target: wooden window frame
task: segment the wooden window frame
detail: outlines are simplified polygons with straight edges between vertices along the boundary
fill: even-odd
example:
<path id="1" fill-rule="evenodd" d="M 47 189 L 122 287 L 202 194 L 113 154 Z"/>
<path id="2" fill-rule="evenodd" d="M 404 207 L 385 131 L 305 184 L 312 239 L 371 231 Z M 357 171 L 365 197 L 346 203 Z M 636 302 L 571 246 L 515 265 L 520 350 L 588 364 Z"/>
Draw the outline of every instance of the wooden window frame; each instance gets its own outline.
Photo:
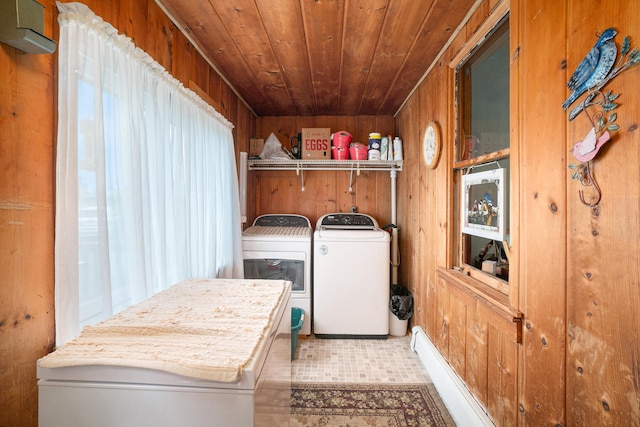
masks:
<path id="1" fill-rule="evenodd" d="M 464 262 L 465 239 L 461 230 L 459 209 L 453 209 L 454 215 L 454 231 L 451 237 L 451 247 L 453 251 L 452 259 L 453 263 L 450 267 L 454 269 L 457 274 L 461 273 L 467 277 L 470 287 L 474 288 L 474 293 L 486 287 L 486 291 L 492 289 L 503 295 L 506 302 L 515 296 L 509 294 L 514 291 L 510 286 L 513 276 L 511 271 L 507 281 L 484 272 Z M 486 40 L 493 35 L 509 14 L 509 1 L 502 1 L 485 21 L 469 39 L 465 45 L 448 65 L 454 70 L 456 94 L 458 97 L 458 72 L 467 61 Z M 459 208 L 461 187 L 461 178 L 464 170 L 474 166 L 511 158 L 511 147 L 465 160 L 458 160 L 459 145 L 464 143 L 459 136 L 460 122 L 459 100 L 456 99 L 455 123 L 456 133 L 456 139 L 455 150 L 453 154 L 453 177 L 454 181 L 451 205 Z M 474 281 L 480 282 L 479 286 L 472 285 Z M 513 260 L 509 259 L 510 265 Z M 466 108 L 463 104 L 462 108 Z"/>

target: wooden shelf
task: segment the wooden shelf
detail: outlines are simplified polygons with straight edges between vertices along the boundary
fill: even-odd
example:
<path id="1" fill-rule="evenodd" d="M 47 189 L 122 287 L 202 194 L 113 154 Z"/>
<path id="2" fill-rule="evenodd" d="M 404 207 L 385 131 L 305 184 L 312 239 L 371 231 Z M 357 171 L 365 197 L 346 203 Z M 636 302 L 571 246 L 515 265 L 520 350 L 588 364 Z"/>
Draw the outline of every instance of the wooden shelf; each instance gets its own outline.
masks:
<path id="1" fill-rule="evenodd" d="M 257 160 L 248 159 L 248 166 L 249 170 L 353 170 L 357 171 L 362 170 L 387 171 L 402 171 L 403 162 L 400 160 L 397 161 L 393 160 L 295 160 Z"/>

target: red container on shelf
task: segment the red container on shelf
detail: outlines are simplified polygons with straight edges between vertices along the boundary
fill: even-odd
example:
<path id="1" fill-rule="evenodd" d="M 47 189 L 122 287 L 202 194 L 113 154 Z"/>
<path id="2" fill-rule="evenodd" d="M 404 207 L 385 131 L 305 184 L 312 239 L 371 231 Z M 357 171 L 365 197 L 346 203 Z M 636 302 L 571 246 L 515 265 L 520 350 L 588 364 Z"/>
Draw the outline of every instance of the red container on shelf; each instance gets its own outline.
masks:
<path id="1" fill-rule="evenodd" d="M 349 132 L 345 131 L 338 131 L 340 132 L 335 132 L 333 135 L 333 146 L 341 148 L 349 148 L 350 145 L 352 140 L 352 136 Z"/>
<path id="2" fill-rule="evenodd" d="M 349 149 L 350 153 L 350 156 L 352 160 L 367 160 L 368 156 L 368 149 L 366 145 L 359 143 L 352 143 Z"/>
<path id="3" fill-rule="evenodd" d="M 349 149 L 345 147 L 341 147 L 333 146 L 332 149 L 332 158 L 335 160 L 349 160 Z"/>

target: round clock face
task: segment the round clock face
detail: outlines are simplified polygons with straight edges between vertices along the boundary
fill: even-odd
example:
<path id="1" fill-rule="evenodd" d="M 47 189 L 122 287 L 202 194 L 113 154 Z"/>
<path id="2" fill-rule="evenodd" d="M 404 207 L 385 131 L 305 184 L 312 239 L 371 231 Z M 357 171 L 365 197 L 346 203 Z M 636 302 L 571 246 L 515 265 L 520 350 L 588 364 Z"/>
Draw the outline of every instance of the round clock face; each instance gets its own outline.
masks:
<path id="1" fill-rule="evenodd" d="M 440 153 L 440 141 L 437 126 L 434 122 L 430 122 L 427 126 L 424 134 L 423 145 L 423 154 L 425 163 L 428 167 L 433 168 L 437 165 L 438 158 Z"/>

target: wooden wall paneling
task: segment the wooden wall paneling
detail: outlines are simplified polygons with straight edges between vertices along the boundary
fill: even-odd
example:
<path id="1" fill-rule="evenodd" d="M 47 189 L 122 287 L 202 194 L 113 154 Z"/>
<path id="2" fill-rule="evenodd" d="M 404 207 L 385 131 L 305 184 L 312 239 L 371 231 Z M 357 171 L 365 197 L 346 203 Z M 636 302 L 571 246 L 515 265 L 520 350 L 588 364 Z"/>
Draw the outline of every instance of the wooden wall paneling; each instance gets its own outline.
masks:
<path id="1" fill-rule="evenodd" d="M 513 425 L 517 410 L 517 363 L 519 328 L 513 320 L 511 309 L 507 311 L 472 292 L 463 284 L 464 276 L 451 275 L 448 269 L 439 269 L 438 273 L 450 296 L 450 304 L 455 301 L 456 306 L 465 306 L 465 338 L 458 336 L 461 332 L 458 327 L 451 327 L 449 341 L 456 343 L 464 338 L 465 355 L 450 355 L 451 359 L 458 359 L 454 368 L 481 404 L 488 409 L 493 420 L 512 420 L 508 423 L 497 425 Z M 453 319 L 461 309 L 452 310 L 452 323 L 459 323 L 461 319 Z M 455 348 L 461 348 L 458 343 Z M 454 351 L 451 344 L 450 351 Z"/>
<path id="2" fill-rule="evenodd" d="M 428 316 L 435 321 L 436 312 L 435 299 L 435 287 L 430 287 L 434 298 L 428 299 L 426 291 L 428 284 L 420 273 L 424 269 L 423 265 L 428 258 L 422 243 L 427 237 L 427 232 L 422 221 L 422 211 L 426 196 L 424 192 L 424 182 L 422 177 L 421 158 L 410 153 L 415 153 L 417 142 L 414 129 L 423 111 L 419 97 L 414 97 L 406 103 L 402 114 L 397 117 L 395 133 L 403 138 L 403 149 L 404 153 L 403 170 L 397 173 L 397 217 L 398 235 L 400 255 L 399 260 L 398 284 L 405 286 L 413 293 L 414 301 L 414 314 L 410 321 L 412 325 L 429 325 L 432 329 L 426 328 L 425 332 L 433 338 L 433 322 L 425 322 L 424 317 Z"/>
<path id="3" fill-rule="evenodd" d="M 173 61 L 172 68 L 169 73 L 174 77 L 188 87 L 188 82 L 193 74 L 194 59 L 193 58 L 197 53 L 194 47 L 181 32 L 177 32 L 175 37 L 173 46 L 175 58 L 179 58 L 179 60 Z"/>
<path id="4" fill-rule="evenodd" d="M 226 82 L 222 81 L 220 88 L 220 112 L 225 118 L 230 119 L 230 102 L 231 98 L 235 95 L 229 86 Z"/>
<path id="5" fill-rule="evenodd" d="M 465 359 L 466 384 L 481 404 L 486 407 L 488 403 L 488 356 L 490 345 L 488 331 L 489 327 L 489 323 L 486 318 L 482 317 L 477 309 L 472 306 L 467 306 L 466 345 Z"/>
<path id="6" fill-rule="evenodd" d="M 272 206 L 272 201 L 278 197 L 278 178 L 273 173 L 269 173 L 262 171 L 251 173 L 256 174 L 257 182 L 257 192 L 258 196 L 256 199 L 257 206 L 256 217 L 262 214 L 270 213 L 274 213 Z"/>
<path id="7" fill-rule="evenodd" d="M 520 372 L 519 423 L 526 425 L 557 425 L 566 423 L 565 393 L 566 299 L 566 201 L 567 151 L 565 145 L 550 143 L 566 133 L 566 117 L 560 106 L 566 95 L 566 83 L 570 72 L 561 70 L 565 52 L 561 47 L 567 46 L 564 29 L 567 17 L 565 2 L 550 3 L 542 0 L 520 0 L 518 24 L 522 46 L 520 53 L 520 128 L 522 137 L 519 142 L 520 162 L 518 169 L 522 191 L 520 203 L 520 250 L 523 255 L 519 280 L 525 287 L 520 289 L 520 307 L 525 316 Z M 531 46 L 549 47 L 542 56 L 539 48 Z M 571 50 L 580 50 L 572 45 Z"/>
<path id="8" fill-rule="evenodd" d="M 368 178 L 375 183 L 376 189 L 374 198 L 376 202 L 376 214 L 382 222 L 380 226 L 391 223 L 391 176 L 390 172 L 368 172 Z M 396 200 L 397 198 L 397 178 L 396 176 Z M 397 207 L 397 199 L 396 201 L 396 209 Z M 396 216 L 396 223 L 397 221 L 397 214 Z"/>
<path id="9" fill-rule="evenodd" d="M 283 145 L 289 149 L 292 147 L 292 138 L 295 137 L 297 142 L 297 137 L 303 127 L 298 121 L 299 118 L 295 116 L 279 117 L 276 126 L 274 130 L 276 135 L 280 140 Z M 266 131 L 260 136 L 265 138 L 270 134 L 269 130 Z M 302 143 L 298 141 L 298 143 Z"/>
<path id="10" fill-rule="evenodd" d="M 208 71 L 209 75 L 208 80 L 207 92 L 212 99 L 216 101 L 216 110 L 222 113 L 220 104 L 221 94 L 221 89 L 222 79 L 218 73 L 214 69 L 210 67 Z"/>
<path id="11" fill-rule="evenodd" d="M 284 143 L 280 137 L 280 127 L 279 122 L 280 118 L 276 116 L 261 116 L 256 118 L 256 131 L 253 137 L 256 138 L 262 138 L 266 140 L 272 131 L 277 136 L 278 136 L 282 143 Z M 290 127 L 295 128 L 295 124 Z"/>
<path id="12" fill-rule="evenodd" d="M 391 219 L 390 215 L 391 207 L 391 181 L 389 172 L 362 171 L 358 178 L 354 172 L 355 180 L 355 204 L 360 212 L 367 213 L 371 213 L 377 220 L 381 228 L 390 223 Z M 364 184 L 368 184 L 363 192 Z"/>
<path id="13" fill-rule="evenodd" d="M 333 171 L 335 172 L 329 172 L 335 176 L 335 187 L 333 190 L 333 194 L 337 204 L 337 211 L 342 212 L 349 212 L 352 206 L 356 206 L 359 213 L 372 214 L 375 218 L 375 213 L 371 212 L 370 207 L 366 204 L 364 199 L 368 185 L 368 180 L 364 179 L 364 177 L 357 177 L 354 172 L 354 182 L 353 189 L 350 193 L 349 189 L 350 171 Z M 356 193 L 361 193 L 364 195 L 360 198 L 363 202 L 359 207 L 357 204 Z"/>
<path id="14" fill-rule="evenodd" d="M 98 16 L 116 28 L 120 25 L 119 2 L 106 2 L 98 0 L 89 0 L 82 2 L 85 4 Z M 51 7 L 56 7 L 55 2 L 51 2 L 53 6 Z"/>
<path id="15" fill-rule="evenodd" d="M 280 202 L 283 195 L 279 193 L 283 182 L 287 183 L 289 178 L 282 179 L 282 174 L 277 174 L 269 176 L 267 179 L 263 179 L 264 172 L 261 172 L 260 181 L 259 183 L 262 194 L 263 192 L 260 202 L 260 210 L 256 213 L 259 215 L 270 213 L 278 213 L 283 212 L 287 213 L 289 209 L 284 207 Z"/>
<path id="16" fill-rule="evenodd" d="M 193 71 L 191 80 L 195 82 L 209 97 L 209 77 L 211 68 L 206 60 L 201 56 L 201 55 L 197 54 L 193 56 Z"/>
<path id="17" fill-rule="evenodd" d="M 244 113 L 244 105 L 234 96 L 234 102 L 232 102 L 234 113 L 231 115 L 232 119 L 231 121 L 234 125 L 233 129 L 235 153 L 237 162 L 239 159 L 239 153 L 243 151 L 248 152 L 249 148 L 249 138 L 246 134 L 247 119 Z"/>
<path id="18" fill-rule="evenodd" d="M 420 126 L 418 135 L 416 135 L 420 149 L 418 156 L 422 158 L 422 141 L 423 135 L 429 121 L 435 121 L 439 129 L 442 148 L 439 160 L 435 170 L 427 170 L 426 166 L 428 193 L 433 195 L 432 202 L 427 219 L 431 228 L 430 233 L 431 238 L 429 248 L 434 254 L 431 271 L 444 266 L 449 267 L 452 250 L 450 246 L 450 238 L 453 227 L 452 220 L 457 216 L 452 214 L 452 204 L 450 198 L 453 193 L 452 176 L 452 156 L 455 139 L 455 127 L 451 125 L 452 117 L 456 117 L 450 111 L 452 102 L 446 100 L 455 95 L 455 89 L 453 85 L 453 71 L 441 60 L 437 66 L 432 71 L 439 81 L 446 81 L 447 84 L 434 84 L 427 96 L 432 112 Z"/>
<path id="19" fill-rule="evenodd" d="M 640 115 L 639 87 L 640 67 L 635 66 L 609 82 L 603 89 L 618 94 L 617 122 L 621 129 L 612 133 L 612 139 L 598 154 L 591 167 L 602 192 L 602 199 L 597 209 L 593 210 L 579 202 L 578 191 L 583 190 L 587 201 L 593 196 L 592 188 L 584 188 L 567 173 L 568 228 L 567 291 L 568 324 L 567 343 L 567 425 L 589 424 L 606 426 L 627 425 L 640 425 L 640 310 L 638 306 L 640 299 L 640 167 L 640 133 L 637 125 Z M 606 5 L 569 4 L 567 28 L 573 29 L 578 21 L 586 30 L 582 32 L 572 31 L 568 32 L 567 78 L 596 39 L 598 33 L 612 25 L 619 32 L 614 39 L 619 48 L 625 36 L 630 36 L 632 48 L 639 46 L 640 30 L 636 17 L 640 15 L 640 5 L 635 1 L 620 1 Z M 583 113 L 568 124 L 567 140 L 564 148 L 570 163 L 578 163 L 570 153 L 573 144 L 583 139 L 591 125 Z"/>
<path id="20" fill-rule="evenodd" d="M 312 120 L 314 124 L 314 127 L 323 128 L 330 128 L 331 132 L 336 131 L 338 116 L 334 115 L 319 115 L 317 116 L 313 116 Z M 303 118 L 301 115 L 299 118 L 301 121 Z M 308 116 L 304 118 L 305 120 Z"/>
<path id="21" fill-rule="evenodd" d="M 305 190 L 305 195 L 301 195 L 302 203 L 305 208 L 312 208 L 314 211 L 309 211 L 307 215 L 310 219 L 314 227 L 319 217 L 327 213 L 336 212 L 341 211 L 340 200 L 337 193 L 345 188 L 339 183 L 336 172 L 328 172 L 313 171 L 309 176 L 309 182 L 313 184 L 309 193 L 306 193 L 310 190 Z M 306 200 L 315 200 L 308 204 Z"/>
<path id="22" fill-rule="evenodd" d="M 274 209 L 271 213 L 298 213 L 303 202 L 301 195 L 302 194 L 301 181 L 300 177 L 296 175 L 296 173 L 292 171 L 283 171 L 286 176 L 279 179 L 278 184 L 279 196 L 275 202 L 274 200 Z M 281 210 L 286 207 L 285 211 Z"/>
<path id="23" fill-rule="evenodd" d="M 487 401 L 486 406 L 496 425 L 505 426 L 515 426 L 517 422 L 517 358 L 519 345 L 512 340 L 510 336 L 504 334 L 501 329 L 489 324 L 488 337 L 490 345 L 488 355 L 487 376 L 488 380 L 487 389 Z"/>
<path id="24" fill-rule="evenodd" d="M 402 138 L 402 135 L 399 135 L 396 131 L 395 118 L 392 116 L 384 116 L 380 115 L 375 117 L 375 125 L 374 130 L 382 134 L 382 136 L 391 135 L 392 137 L 399 136 Z"/>
<path id="25" fill-rule="evenodd" d="M 54 214 L 53 205 L 53 117 L 51 113 L 54 102 L 54 55 L 27 55 L 3 43 L 0 49 L 0 115 L 0 243 L 0 336 L 0 408 L 0 425 L 37 425 L 37 412 L 36 360 L 51 351 L 54 344 L 53 239 Z M 50 20 L 55 6 L 53 2 L 43 2 Z"/>
<path id="26" fill-rule="evenodd" d="M 236 123 L 238 115 L 238 111 L 239 105 L 238 98 L 232 93 L 229 98 L 228 120 L 233 123 Z M 239 142 L 238 139 L 238 127 L 234 125 L 232 132 L 236 146 L 236 153 L 237 155 Z M 243 143 L 248 144 L 248 140 Z M 249 145 L 246 145 L 247 150 Z"/>
<path id="27" fill-rule="evenodd" d="M 384 133 L 386 131 L 383 129 L 378 129 L 378 124 L 376 116 L 358 116 L 358 128 L 356 132 L 352 134 L 354 142 L 359 142 L 363 144 L 368 145 L 368 141 L 369 133 L 376 132 Z"/>
<path id="28" fill-rule="evenodd" d="M 441 303 L 438 291 L 438 280 L 435 279 L 428 282 L 420 282 L 411 288 L 414 295 L 414 315 L 411 321 L 413 326 L 418 325 L 422 326 L 425 331 L 429 336 L 431 340 L 435 342 L 436 337 L 438 337 L 439 327 L 441 320 L 439 305 Z M 414 284 L 410 280 L 402 278 L 404 283 Z"/>
<path id="29" fill-rule="evenodd" d="M 148 9 L 148 0 L 122 0 L 118 3 L 112 3 L 119 7 L 118 17 L 120 17 L 120 22 L 114 25 L 122 33 L 128 36 L 136 46 L 141 47 L 146 46 L 148 33 L 146 27 L 141 27 L 134 24 L 134 23 L 145 22 L 147 21 Z"/>
<path id="30" fill-rule="evenodd" d="M 466 332 L 467 318 L 467 305 L 461 300 L 450 295 L 449 302 L 450 317 L 449 330 L 449 356 L 448 361 L 459 376 L 461 378 L 466 381 L 466 369 L 467 365 L 466 360 L 466 340 L 467 336 Z"/>
<path id="31" fill-rule="evenodd" d="M 440 317 L 439 304 L 445 303 L 438 296 L 438 284 L 432 262 L 437 251 L 435 244 L 437 237 L 433 232 L 432 214 L 436 211 L 430 191 L 429 174 L 423 161 L 421 136 L 429 116 L 434 117 L 436 113 L 430 100 L 431 85 L 425 84 L 418 89 L 417 95 L 408 107 L 406 118 L 398 128 L 398 133 L 403 139 L 404 168 L 399 180 L 399 204 L 398 211 L 404 220 L 399 223 L 402 238 L 401 243 L 401 263 L 410 262 L 408 272 L 402 279 L 414 294 L 414 315 L 413 324 L 421 325 L 433 340 L 438 335 L 438 326 L 446 321 Z M 416 236 L 409 241 L 411 235 Z"/>
<path id="32" fill-rule="evenodd" d="M 335 124 L 335 130 L 332 130 L 332 132 L 342 131 L 346 131 L 352 134 L 353 138 L 353 133 L 357 131 L 359 123 L 358 116 L 337 116 Z"/>
<path id="33" fill-rule="evenodd" d="M 148 15 L 146 19 L 146 27 L 148 34 L 153 36 L 147 36 L 145 46 L 139 46 L 145 51 L 169 72 L 173 69 L 174 55 L 173 45 L 175 42 L 178 31 L 175 26 L 171 21 L 157 5 L 155 2 L 147 0 L 148 4 Z M 136 22 L 136 26 L 145 28 L 145 21 Z M 215 95 L 211 95 L 214 100 L 218 99 Z"/>
<path id="34" fill-rule="evenodd" d="M 450 294 L 447 289 L 446 283 L 443 279 L 439 278 L 436 282 L 436 294 L 437 296 L 435 333 L 432 339 L 434 344 L 446 360 L 449 362 L 453 352 L 450 345 L 450 334 L 452 318 L 452 314 L 450 308 Z"/>
<path id="35" fill-rule="evenodd" d="M 246 206 L 246 211 L 247 221 L 244 226 L 250 225 L 255 217 L 256 207 L 255 196 L 256 198 L 256 174 L 247 170 L 247 183 Z M 243 104 L 241 104 L 242 110 L 246 118 L 246 128 L 244 133 L 244 137 L 246 140 L 246 150 L 248 153 L 248 147 L 249 141 L 256 133 L 256 129 L 257 117 Z"/>

